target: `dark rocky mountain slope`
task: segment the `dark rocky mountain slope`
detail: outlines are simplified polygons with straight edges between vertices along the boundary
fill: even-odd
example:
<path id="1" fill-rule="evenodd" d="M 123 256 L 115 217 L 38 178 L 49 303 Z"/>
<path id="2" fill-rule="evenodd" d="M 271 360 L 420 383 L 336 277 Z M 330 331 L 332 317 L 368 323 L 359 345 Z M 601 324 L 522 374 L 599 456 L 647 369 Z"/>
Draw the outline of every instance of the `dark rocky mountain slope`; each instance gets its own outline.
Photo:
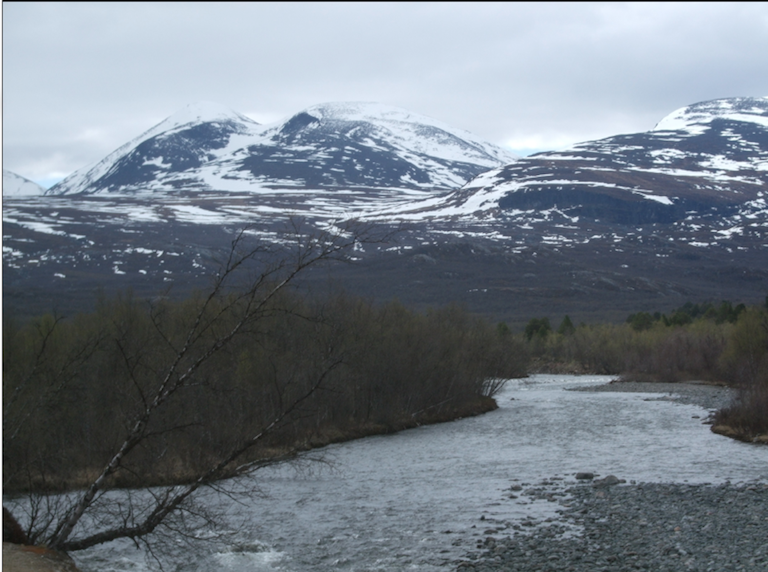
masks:
<path id="1" fill-rule="evenodd" d="M 620 135 L 510 162 L 493 147 L 428 121 L 406 121 L 408 112 L 365 104 L 316 106 L 274 126 L 259 126 L 227 111 L 214 121 L 172 121 L 132 142 L 93 168 L 71 176 L 46 196 L 4 200 L 4 307 L 8 313 L 84 307 L 98 286 L 109 292 L 131 286 L 139 295 L 154 295 L 170 285 L 177 295 L 203 284 L 236 230 L 248 224 L 264 240 L 276 241 L 292 217 L 304 218 L 308 229 L 327 229 L 351 217 L 366 220 L 385 230 L 399 228 L 395 242 L 360 246 L 351 263 L 313 272 L 308 278 L 317 289 L 335 281 L 354 293 L 382 300 L 394 298 L 420 308 L 451 302 L 518 326 L 532 317 L 549 316 L 555 323 L 568 313 L 574 321 L 619 320 L 636 311 L 668 311 L 688 301 L 762 302 L 768 292 L 768 209 L 765 198 L 768 167 L 768 98 L 734 98 L 696 104 L 671 113 L 649 132 Z"/>
<path id="2" fill-rule="evenodd" d="M 258 192 L 272 187 L 313 188 L 363 187 L 391 189 L 425 189 L 431 192 L 458 188 L 478 174 L 514 160 L 514 156 L 466 132 L 455 129 L 434 120 L 395 107 L 366 103 L 332 103 L 314 106 L 276 124 L 263 126 L 227 108 L 211 103 L 199 103 L 187 107 L 120 148 L 92 167 L 78 171 L 48 191 L 49 195 L 150 193 L 184 191 Z"/>

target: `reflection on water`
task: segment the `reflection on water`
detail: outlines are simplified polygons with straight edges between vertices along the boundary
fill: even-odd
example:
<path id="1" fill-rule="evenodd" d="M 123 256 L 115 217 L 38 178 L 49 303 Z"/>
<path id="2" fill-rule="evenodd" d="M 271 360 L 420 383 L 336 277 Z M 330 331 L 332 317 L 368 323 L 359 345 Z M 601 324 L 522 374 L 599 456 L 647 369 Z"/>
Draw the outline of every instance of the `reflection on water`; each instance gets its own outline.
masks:
<path id="1" fill-rule="evenodd" d="M 699 407 L 662 401 L 647 401 L 649 394 L 574 392 L 565 388 L 608 382 L 609 376 L 535 376 L 522 380 L 511 380 L 497 398 L 500 409 L 478 417 L 330 446 L 322 450 L 326 462 L 301 471 L 286 467 L 263 470 L 254 477 L 265 494 L 236 503 L 225 497 L 209 501 L 225 503 L 235 539 L 226 546 L 212 542 L 182 544 L 165 552 L 165 569 L 183 571 L 293 571 L 450 570 L 493 522 L 556 519 L 559 504 L 510 493 L 510 486 L 534 484 L 553 477 L 567 485 L 577 472 L 586 471 L 602 475 L 613 474 L 628 481 L 708 483 L 768 480 L 768 447 L 756 447 L 712 434 L 699 417 L 707 416 Z M 145 570 L 158 568 L 130 543 L 114 543 L 75 555 L 83 571 Z"/>

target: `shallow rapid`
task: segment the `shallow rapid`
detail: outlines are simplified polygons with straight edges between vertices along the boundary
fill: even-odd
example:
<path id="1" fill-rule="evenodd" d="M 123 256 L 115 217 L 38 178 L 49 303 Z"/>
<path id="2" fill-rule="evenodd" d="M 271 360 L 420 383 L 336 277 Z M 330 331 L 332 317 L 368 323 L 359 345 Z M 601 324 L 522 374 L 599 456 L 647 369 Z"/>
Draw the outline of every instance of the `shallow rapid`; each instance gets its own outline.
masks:
<path id="1" fill-rule="evenodd" d="M 296 467 L 284 466 L 261 470 L 252 477 L 264 493 L 234 502 L 227 497 L 211 496 L 209 502 L 225 506 L 233 536 L 227 544 L 210 541 L 183 543 L 157 556 L 168 571 L 327 571 L 417 570 L 427 572 L 453 570 L 486 533 L 487 523 L 498 522 L 535 528 L 540 523 L 557 523 L 562 517 L 561 505 L 539 495 L 513 494 L 517 490 L 545 481 L 574 485 L 576 472 L 592 472 L 597 479 L 610 474 L 636 483 L 768 483 L 768 447 L 742 443 L 713 434 L 704 422 L 710 412 L 697 405 L 681 403 L 667 394 L 567 391 L 610 381 L 611 377 L 539 375 L 510 381 L 496 397 L 500 409 L 477 417 L 339 444 L 320 449 L 324 461 Z M 145 558 L 144 550 L 124 541 L 73 554 L 82 571 L 155 570 L 159 564 Z"/>

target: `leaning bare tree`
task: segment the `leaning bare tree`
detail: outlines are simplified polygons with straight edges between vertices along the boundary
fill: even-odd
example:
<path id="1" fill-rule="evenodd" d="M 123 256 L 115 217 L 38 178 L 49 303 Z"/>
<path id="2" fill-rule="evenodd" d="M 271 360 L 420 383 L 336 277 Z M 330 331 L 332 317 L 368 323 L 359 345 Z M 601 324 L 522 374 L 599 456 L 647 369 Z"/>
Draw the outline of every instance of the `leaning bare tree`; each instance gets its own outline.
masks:
<path id="1" fill-rule="evenodd" d="M 223 477 L 279 461 L 275 458 L 253 461 L 248 454 L 295 414 L 322 387 L 325 380 L 342 362 L 342 356 L 328 348 L 313 376 L 296 391 L 284 396 L 271 418 L 263 421 L 257 430 L 227 445 L 208 465 L 185 477 L 183 484 L 143 488 L 140 502 L 110 503 L 108 493 L 119 484 L 115 477 L 120 471 L 133 471 L 135 479 L 142 479 L 126 462 L 162 431 L 184 430 L 183 422 L 159 429 L 158 418 L 167 414 L 180 395 L 196 384 L 205 383 L 205 369 L 243 336 L 253 335 L 276 308 L 272 302 L 310 268 L 324 261 L 343 259 L 355 244 L 374 241 L 370 229 L 355 223 L 335 228 L 334 232 L 306 233 L 296 225 L 290 233 L 292 246 L 278 251 L 274 245 L 250 245 L 248 228 L 236 235 L 209 289 L 191 307 L 195 310 L 184 323 L 180 334 L 164 321 L 162 306 L 151 309 L 149 324 L 163 348 L 153 348 L 164 360 L 149 367 L 141 354 L 149 348 L 135 348 L 117 334 L 109 341 L 117 348 L 118 365 L 128 381 L 133 400 L 139 404 L 125 427 L 124 437 L 115 444 L 107 462 L 92 477 L 88 485 L 78 492 L 52 497 L 42 496 L 31 504 L 32 533 L 37 542 L 62 551 L 80 550 L 120 538 L 143 539 L 175 519 L 206 517 L 192 499 L 203 487 L 218 487 Z M 77 354 L 59 378 L 51 381 L 51 391 L 62 392 L 71 376 L 76 375 L 83 356 Z M 104 334 L 99 332 L 82 351 L 89 355 L 94 352 L 95 345 L 103 342 Z M 43 344 L 36 359 L 42 362 L 46 348 Z M 30 422 L 27 415 L 22 417 L 24 423 Z"/>

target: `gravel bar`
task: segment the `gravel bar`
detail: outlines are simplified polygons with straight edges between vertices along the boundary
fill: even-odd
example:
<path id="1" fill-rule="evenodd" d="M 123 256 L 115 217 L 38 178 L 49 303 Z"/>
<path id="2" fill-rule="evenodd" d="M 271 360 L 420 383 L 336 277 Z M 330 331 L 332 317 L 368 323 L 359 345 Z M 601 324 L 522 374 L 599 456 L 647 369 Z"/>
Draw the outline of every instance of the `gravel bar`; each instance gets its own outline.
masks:
<path id="1" fill-rule="evenodd" d="M 666 394 L 661 399 L 667 399 L 681 403 L 697 405 L 706 409 L 713 411 L 726 407 L 731 404 L 737 395 L 737 391 L 732 388 L 700 382 L 681 382 L 677 383 L 617 381 L 606 384 L 574 388 L 573 391 L 615 392 L 638 393 L 651 393 Z"/>
<path id="2" fill-rule="evenodd" d="M 731 571 L 768 572 L 768 483 L 706 484 L 629 483 L 611 476 L 599 480 L 587 472 L 576 476 L 576 481 L 565 482 L 561 479 L 546 479 L 537 485 L 513 485 L 509 493 L 560 503 L 559 517 L 542 522 L 526 521 L 512 523 L 487 520 L 482 516 L 476 528 L 483 533 L 477 540 L 476 549 L 456 564 L 456 571 L 463 572 L 625 572 L 640 570 L 659 572 L 726 572 Z M 579 388 L 575 391 L 609 391 L 665 394 L 657 398 L 698 405 L 712 412 L 730 404 L 736 395 L 731 388 L 699 383 L 618 382 Z"/>
<path id="3" fill-rule="evenodd" d="M 765 572 L 768 568 L 768 483 L 704 485 L 678 484 L 607 484 L 602 480 L 588 482 L 553 491 L 551 482 L 526 491 L 529 496 L 560 502 L 561 519 L 540 523 L 483 523 L 485 537 L 477 541 L 477 550 L 456 565 L 458 571 L 493 572 L 502 571 L 539 572 L 617 572 L 647 570 L 656 572 L 701 571 L 728 571 Z"/>

